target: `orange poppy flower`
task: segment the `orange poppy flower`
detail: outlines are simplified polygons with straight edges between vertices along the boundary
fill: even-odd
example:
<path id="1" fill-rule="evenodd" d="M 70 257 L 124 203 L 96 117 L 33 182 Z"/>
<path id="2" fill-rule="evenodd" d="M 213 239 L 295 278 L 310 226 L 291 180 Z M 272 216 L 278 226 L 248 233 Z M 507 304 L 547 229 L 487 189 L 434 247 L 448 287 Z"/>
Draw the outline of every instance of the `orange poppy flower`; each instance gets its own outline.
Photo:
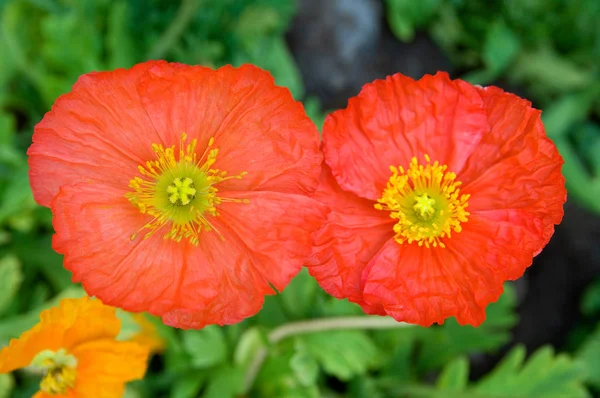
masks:
<path id="1" fill-rule="evenodd" d="M 155 325 L 147 319 L 145 315 L 141 313 L 131 314 L 126 312 L 126 316 L 130 316 L 132 321 L 135 325 L 136 330 L 135 330 L 130 333 L 125 333 L 125 337 L 122 331 L 119 337 L 124 340 L 136 342 L 141 345 L 147 346 L 151 354 L 156 353 L 162 353 L 165 348 L 165 341 L 160 335 Z"/>
<path id="2" fill-rule="evenodd" d="M 28 152 L 31 184 L 37 202 L 52 209 L 54 230 L 53 248 L 64 256 L 64 265 L 89 294 L 99 297 L 104 303 L 135 312 L 146 311 L 161 317 L 167 325 L 185 328 L 200 328 L 208 324 L 233 324 L 260 311 L 265 295 L 284 288 L 299 270 L 312 249 L 309 234 L 321 226 L 328 209 L 307 197 L 318 185 L 321 161 L 318 132 L 299 102 L 294 101 L 287 89 L 275 86 L 270 74 L 254 66 L 210 68 L 150 60 L 127 70 L 84 74 L 69 93 L 60 97 L 34 130 L 33 143 Z"/>
<path id="3" fill-rule="evenodd" d="M 331 206 L 332 210 L 324 227 L 314 235 L 315 250 L 308 264 L 310 272 L 328 293 L 360 304 L 367 313 L 393 316 L 396 320 L 428 326 L 454 315 L 460 324 L 479 325 L 485 318 L 485 307 L 502 293 L 504 281 L 519 278 L 549 240 L 556 224 L 561 221 L 566 194 L 561 168 L 563 162 L 554 145 L 546 136 L 538 111 L 527 101 L 494 87 L 475 87 L 461 80 L 450 80 L 445 72 L 416 81 L 399 74 L 365 85 L 359 95 L 349 100 L 348 107 L 327 117 L 323 130 L 325 166 L 315 198 Z"/>
<path id="4" fill-rule="evenodd" d="M 124 390 L 124 384 L 129 381 L 143 378 L 146 368 L 149 351 L 148 347 L 132 342 L 115 341 L 121 326 L 113 308 L 103 305 L 100 301 L 85 297 L 80 299 L 63 299 L 58 306 L 44 311 L 40 314 L 41 322 L 11 342 L 0 351 L 0 373 L 6 373 L 28 366 L 43 373 L 39 391 L 33 398 L 122 397 Z"/>

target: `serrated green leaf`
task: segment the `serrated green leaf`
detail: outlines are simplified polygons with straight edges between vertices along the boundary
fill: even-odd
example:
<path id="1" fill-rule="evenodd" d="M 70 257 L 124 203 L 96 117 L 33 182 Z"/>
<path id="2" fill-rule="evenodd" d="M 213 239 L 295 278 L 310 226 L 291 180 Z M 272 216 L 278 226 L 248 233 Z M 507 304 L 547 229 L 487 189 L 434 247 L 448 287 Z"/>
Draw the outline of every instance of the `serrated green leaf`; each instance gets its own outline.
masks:
<path id="1" fill-rule="evenodd" d="M 330 331 L 332 332 L 315 333 L 297 337 L 297 343 L 300 350 L 304 351 L 316 359 L 326 373 L 335 376 L 341 380 L 349 380 L 353 377 L 366 373 L 367 370 L 378 363 L 378 349 L 369 337 L 363 331 Z"/>
<path id="2" fill-rule="evenodd" d="M 437 388 L 447 391 L 459 392 L 464 390 L 468 386 L 469 366 L 469 361 L 464 357 L 460 357 L 455 359 L 445 366 L 436 383 Z"/>
<path id="3" fill-rule="evenodd" d="M 208 368 L 225 362 L 227 355 L 227 345 L 222 331 L 220 327 L 215 325 L 210 325 L 201 330 L 189 330 L 182 332 L 184 349 L 191 357 L 191 363 L 194 368 Z"/>
<path id="4" fill-rule="evenodd" d="M 599 323 L 594 332 L 588 337 L 577 351 L 575 355 L 576 360 L 581 364 L 584 370 L 586 383 L 600 390 L 600 325 Z"/>
<path id="5" fill-rule="evenodd" d="M 290 367 L 294 373 L 299 382 L 304 386 L 310 386 L 316 384 L 317 379 L 319 374 L 319 366 L 317 362 L 313 357 L 306 353 L 301 351 L 297 351 L 292 357 L 290 361 Z"/>
<path id="6" fill-rule="evenodd" d="M 565 354 L 554 355 L 552 348 L 547 346 L 536 351 L 524 364 L 525 351 L 522 347 L 515 347 L 496 368 L 475 385 L 472 391 L 479 394 L 492 397 L 554 398 L 568 397 L 573 398 L 587 398 L 589 394 L 583 385 L 584 370 Z"/>
<path id="7" fill-rule="evenodd" d="M 460 326 L 453 318 L 446 321 L 443 325 L 422 330 L 418 337 L 422 342 L 421 353 L 418 359 L 418 368 L 425 371 L 439 368 L 456 357 L 476 352 L 493 352 L 510 340 L 510 331 L 517 322 L 517 316 L 515 311 L 516 297 L 513 286 L 505 283 L 505 291 L 497 302 L 489 305 L 486 310 L 486 320 L 477 328 L 470 326 Z"/>
<path id="8" fill-rule="evenodd" d="M 21 265 L 18 259 L 12 255 L 8 255 L 0 259 L 0 279 L 2 286 L 0 290 L 0 316 L 8 308 L 16 294 L 23 280 L 23 274 L 21 270 Z"/>
<path id="9" fill-rule="evenodd" d="M 279 355 L 271 355 L 264 364 L 255 383 L 254 390 L 258 393 L 256 397 L 308 398 L 322 398 L 317 385 L 304 386 L 297 377 L 290 366 L 292 355 L 291 351 L 286 351 Z"/>

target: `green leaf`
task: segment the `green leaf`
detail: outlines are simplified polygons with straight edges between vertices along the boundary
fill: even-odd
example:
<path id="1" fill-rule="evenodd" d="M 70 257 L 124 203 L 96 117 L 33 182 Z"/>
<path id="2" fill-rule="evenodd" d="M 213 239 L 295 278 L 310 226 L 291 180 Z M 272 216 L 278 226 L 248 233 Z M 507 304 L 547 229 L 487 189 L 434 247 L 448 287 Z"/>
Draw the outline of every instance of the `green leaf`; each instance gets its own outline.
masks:
<path id="1" fill-rule="evenodd" d="M 505 24 L 503 20 L 497 20 L 488 31 L 484 44 L 482 57 L 487 67 L 494 75 L 498 75 L 504 71 L 515 58 L 520 49 L 520 43 L 518 38 L 512 30 Z"/>
<path id="2" fill-rule="evenodd" d="M 514 288 L 511 284 L 504 284 L 505 291 L 497 302 L 490 304 L 486 310 L 487 316 L 486 320 L 477 328 L 470 326 L 460 326 L 455 319 L 448 319 L 443 325 L 422 330 L 418 337 L 422 340 L 421 352 L 418 361 L 418 368 L 425 371 L 439 368 L 458 356 L 466 355 L 476 352 L 494 352 L 511 339 L 510 331 L 517 322 L 517 316 L 515 311 L 516 299 Z"/>
<path id="3" fill-rule="evenodd" d="M 120 1 L 114 3 L 109 9 L 108 24 L 107 29 L 106 44 L 108 55 L 108 64 L 110 69 L 131 67 L 135 62 L 137 58 L 135 55 L 138 48 L 133 42 L 132 37 L 129 33 L 127 21 L 131 18 L 128 5 L 127 3 Z"/>
<path id="4" fill-rule="evenodd" d="M 494 397 L 552 398 L 585 398 L 590 396 L 583 385 L 584 370 L 565 354 L 554 355 L 552 347 L 547 346 L 541 348 L 532 355 L 527 362 L 524 362 L 525 352 L 524 347 L 516 347 L 504 358 L 496 368 L 475 385 L 472 391 L 485 396 Z"/>
<path id="5" fill-rule="evenodd" d="M 19 288 L 23 280 L 23 274 L 21 270 L 21 265 L 18 259 L 12 255 L 8 255 L 0 259 L 0 281 L 2 281 L 0 292 L 0 316 L 9 307 Z"/>
<path id="6" fill-rule="evenodd" d="M 321 132 L 327 113 L 322 109 L 320 101 L 317 97 L 307 97 L 304 101 L 305 112 L 311 119 L 315 124 Z"/>
<path id="7" fill-rule="evenodd" d="M 222 330 L 218 325 L 208 326 L 201 330 L 189 330 L 182 332 L 184 349 L 191 357 L 191 363 L 194 368 L 208 368 L 222 363 L 226 360 L 227 354 L 227 345 Z"/>
<path id="8" fill-rule="evenodd" d="M 298 380 L 302 385 L 307 386 L 315 385 L 319 374 L 319 366 L 316 360 L 311 356 L 304 352 L 300 351 L 295 353 L 292 357 L 290 361 L 290 367 Z"/>
<path id="9" fill-rule="evenodd" d="M 198 393 L 206 381 L 206 375 L 196 371 L 191 372 L 187 372 L 182 375 L 179 373 L 175 380 L 170 394 L 170 398 L 194 398 L 198 396 Z"/>
<path id="10" fill-rule="evenodd" d="M 546 128 L 548 135 L 552 140 L 566 135 L 575 123 L 585 120 L 597 95 L 600 91 L 596 86 L 592 88 L 576 93 L 565 95 L 547 107 L 542 114 L 542 119 Z"/>
<path id="11" fill-rule="evenodd" d="M 307 353 L 316 359 L 326 373 L 335 376 L 341 380 L 349 380 L 353 377 L 366 373 L 368 369 L 374 367 L 378 362 L 379 354 L 377 348 L 370 338 L 362 331 L 330 331 L 332 332 L 315 333 L 297 337 L 297 349 Z"/>
<path id="12" fill-rule="evenodd" d="M 208 384 L 205 392 L 202 398 L 233 398 L 243 391 L 244 372 L 241 369 L 232 367 L 228 365 L 219 368 L 208 377 Z"/>
<path id="13" fill-rule="evenodd" d="M 7 374 L 0 374 L 0 398 L 9 398 L 14 387 L 14 379 L 11 373 Z"/>
<path id="14" fill-rule="evenodd" d="M 432 19 L 439 9 L 442 4 L 441 0 L 422 0 L 418 1 L 410 0 L 386 0 L 387 10 L 387 16 L 390 27 L 398 39 L 402 41 L 409 41 L 414 38 L 415 30 Z"/>
<path id="15" fill-rule="evenodd" d="M 437 387 L 446 391 L 452 391 L 459 392 L 464 390 L 468 386 L 469 366 L 469 361 L 464 357 L 458 357 L 445 366 L 437 381 L 436 385 Z"/>
<path id="16" fill-rule="evenodd" d="M 383 395 L 378 386 L 379 379 L 364 376 L 362 377 L 354 378 L 350 383 L 349 387 L 349 391 L 348 398 L 381 398 L 390 397 L 387 395 Z"/>
<path id="17" fill-rule="evenodd" d="M 574 143 L 574 148 L 580 157 L 582 161 L 590 171 L 592 177 L 594 176 L 600 179 L 600 125 L 592 122 L 587 122 L 576 126 L 572 131 L 572 135 Z"/>
<path id="18" fill-rule="evenodd" d="M 600 279 L 598 279 L 588 287 L 584 293 L 581 303 L 581 312 L 588 317 L 600 313 Z"/>
<path id="19" fill-rule="evenodd" d="M 52 249 L 52 236 L 49 234 L 39 235 L 25 234 L 27 235 L 14 236 L 13 243 L 13 247 L 17 255 L 23 263 L 31 267 L 35 267 L 51 284 L 55 291 L 59 292 L 73 286 L 71 279 L 71 273 L 63 267 L 63 257 L 57 253 Z M 37 250 L 31 250 L 32 244 Z"/>
<path id="20" fill-rule="evenodd" d="M 287 87 L 291 92 L 295 99 L 301 99 L 304 95 L 304 87 L 299 70 L 292 55 L 289 50 L 283 37 L 277 37 L 273 38 L 265 38 L 246 49 L 246 53 L 238 53 L 233 62 L 235 66 L 248 62 L 270 71 L 274 78 L 277 85 Z"/>
<path id="21" fill-rule="evenodd" d="M 511 69 L 511 78 L 519 82 L 528 82 L 544 88 L 544 92 L 558 92 L 558 93 L 581 89 L 587 87 L 589 83 L 596 80 L 592 72 L 582 68 L 566 57 L 561 57 L 551 49 L 546 46 L 541 46 L 535 50 L 524 51 L 520 53 Z"/>
<path id="22" fill-rule="evenodd" d="M 315 385 L 304 386 L 298 378 L 295 372 L 291 369 L 292 353 L 287 351 L 279 355 L 271 355 L 264 364 L 255 383 L 254 391 L 258 394 L 250 396 L 265 397 L 292 398 L 321 398 L 318 387 Z"/>
<path id="23" fill-rule="evenodd" d="M 22 217 L 26 215 L 25 213 L 32 211 L 37 206 L 33 198 L 29 184 L 28 169 L 24 163 L 23 166 L 11 171 L 11 176 L 2 198 L 0 200 L 0 224 L 4 223 L 8 220 L 13 221 L 17 217 Z"/>
<path id="24" fill-rule="evenodd" d="M 570 197 L 575 199 L 590 210 L 600 214 L 600 203 L 597 199 L 600 195 L 600 179 L 592 178 L 586 169 L 579 156 L 575 151 L 573 147 L 566 137 L 558 137 L 553 140 L 564 160 L 562 172 L 565 177 L 567 190 Z"/>
<path id="25" fill-rule="evenodd" d="M 280 295 L 283 307 L 287 314 L 291 314 L 298 318 L 303 318 L 309 315 L 310 311 L 314 306 L 314 298 L 316 293 L 319 289 L 319 286 L 315 279 L 310 276 L 306 268 L 303 268 L 301 272 L 295 277 Z"/>
<path id="26" fill-rule="evenodd" d="M 585 380 L 589 385 L 593 386 L 600 391 L 600 322 L 596 328 L 596 329 L 584 342 L 575 355 L 576 360 L 581 363 L 585 371 Z"/>
<path id="27" fill-rule="evenodd" d="M 8 398 L 10 397 L 10 393 L 14 387 L 15 385 L 15 379 L 14 379 L 12 374 L 8 373 L 4 374 L 0 374 L 0 398 Z"/>
<path id="28" fill-rule="evenodd" d="M 266 337 L 257 327 L 253 327 L 246 330 L 239 339 L 234 351 L 234 364 L 244 368 L 249 365 L 255 356 L 257 352 L 267 346 L 266 341 L 267 343 Z"/>

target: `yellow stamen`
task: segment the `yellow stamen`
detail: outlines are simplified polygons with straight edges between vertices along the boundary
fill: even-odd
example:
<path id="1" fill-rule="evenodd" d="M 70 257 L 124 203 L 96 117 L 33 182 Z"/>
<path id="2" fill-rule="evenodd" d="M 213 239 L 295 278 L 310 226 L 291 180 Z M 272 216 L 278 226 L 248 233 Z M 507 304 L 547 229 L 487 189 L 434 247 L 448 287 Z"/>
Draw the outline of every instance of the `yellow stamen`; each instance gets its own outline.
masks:
<path id="1" fill-rule="evenodd" d="M 224 198 L 217 195 L 218 191 L 215 185 L 223 181 L 241 178 L 248 173 L 243 172 L 235 176 L 227 176 L 227 172 L 212 168 L 219 152 L 219 148 L 213 148 L 215 138 L 210 138 L 204 153 L 198 158 L 196 152 L 197 140 L 193 139 L 190 143 L 186 144 L 187 136 L 184 132 L 181 137 L 179 151 L 175 151 L 175 145 L 166 148 L 158 144 L 152 144 L 152 148 L 158 158 L 137 167 L 142 176 L 133 178 L 129 185 L 134 191 L 126 194 L 127 199 L 143 213 L 154 217 L 139 229 L 149 229 L 143 237 L 147 238 L 167 225 L 171 228 L 164 234 L 164 238 L 179 242 L 184 239 L 195 245 L 199 245 L 199 237 L 202 232 L 214 230 L 219 233 L 210 222 L 209 218 L 218 216 L 217 206 L 223 202 L 249 203 L 247 199 L 238 199 Z M 136 238 L 138 233 L 131 235 L 132 240 Z"/>
<path id="2" fill-rule="evenodd" d="M 455 181 L 457 175 L 452 172 L 447 172 L 448 165 L 440 165 L 437 160 L 432 164 L 429 156 L 425 155 L 426 165 L 418 164 L 417 158 L 413 157 L 407 170 L 402 167 L 389 166 L 392 174 L 381 197 L 375 205 L 375 209 L 390 211 L 390 217 L 398 221 L 394 224 L 395 240 L 401 244 L 405 242 L 411 243 L 415 242 L 420 246 L 446 247 L 441 238 L 450 238 L 452 230 L 457 233 L 461 231 L 461 223 L 467 222 L 469 213 L 465 210 L 468 204 L 469 195 L 460 195 L 460 181 Z"/>
<path id="3" fill-rule="evenodd" d="M 77 373 L 76 369 L 77 365 L 77 359 L 72 355 L 68 354 L 65 349 L 60 349 L 55 352 L 50 350 L 46 350 L 39 353 L 32 362 L 32 366 L 43 371 L 45 374 L 40 384 L 40 390 L 50 395 L 59 394 L 65 394 L 69 388 L 74 387 L 76 379 Z"/>

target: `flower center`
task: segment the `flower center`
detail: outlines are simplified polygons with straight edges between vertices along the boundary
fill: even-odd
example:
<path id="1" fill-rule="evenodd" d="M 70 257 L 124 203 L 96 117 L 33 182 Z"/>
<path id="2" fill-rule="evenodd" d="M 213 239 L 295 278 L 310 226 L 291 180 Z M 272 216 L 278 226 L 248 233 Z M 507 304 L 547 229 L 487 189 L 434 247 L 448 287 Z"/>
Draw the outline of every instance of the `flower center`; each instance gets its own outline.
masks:
<path id="1" fill-rule="evenodd" d="M 183 206 L 187 205 L 194 199 L 196 195 L 196 191 L 194 182 L 191 178 L 187 177 L 183 178 L 184 179 L 178 177 L 174 179 L 172 183 L 167 187 L 167 193 L 169 193 L 169 201 L 174 205 L 179 206 Z"/>
<path id="2" fill-rule="evenodd" d="M 229 199 L 217 195 L 218 191 L 215 185 L 228 179 L 241 179 L 247 172 L 243 172 L 236 176 L 227 176 L 227 172 L 212 168 L 219 152 L 218 148 L 213 148 L 214 138 L 210 139 L 204 152 L 199 158 L 196 153 L 197 139 L 186 145 L 187 136 L 184 132 L 181 137 L 179 151 L 175 151 L 175 145 L 167 148 L 157 144 L 151 146 L 158 158 L 137 167 L 142 176 L 131 179 L 129 186 L 133 191 L 126 194 L 127 199 L 143 214 L 147 214 L 154 217 L 140 229 L 149 229 L 143 236 L 147 238 L 157 231 L 167 227 L 164 238 L 179 242 L 185 238 L 194 245 L 199 245 L 199 239 L 201 232 L 214 230 L 221 235 L 210 222 L 210 217 L 218 217 L 217 206 L 224 202 L 248 203 L 247 199 Z M 133 241 L 138 235 L 139 231 L 130 236 Z"/>
<path id="3" fill-rule="evenodd" d="M 38 368 L 44 372 L 44 376 L 40 384 L 40 390 L 50 395 L 59 394 L 65 394 L 69 388 L 75 387 L 77 360 L 73 355 L 68 354 L 66 350 L 61 348 L 57 351 L 45 350 L 36 355 L 32 362 L 32 366 Z"/>
<path id="4" fill-rule="evenodd" d="M 378 202 L 374 205 L 376 209 L 389 211 L 391 219 L 398 220 L 394 226 L 395 240 L 401 244 L 405 242 L 411 243 L 416 242 L 420 246 L 446 247 L 440 239 L 451 237 L 451 232 L 461 232 L 461 223 L 466 222 L 469 213 L 465 210 L 468 204 L 469 195 L 460 195 L 460 181 L 455 181 L 457 175 L 452 172 L 447 172 L 447 165 L 439 165 L 438 160 L 432 164 L 429 156 L 425 155 L 426 165 L 419 164 L 416 157 L 413 157 L 407 170 L 402 167 L 389 166 L 392 174 Z"/>

